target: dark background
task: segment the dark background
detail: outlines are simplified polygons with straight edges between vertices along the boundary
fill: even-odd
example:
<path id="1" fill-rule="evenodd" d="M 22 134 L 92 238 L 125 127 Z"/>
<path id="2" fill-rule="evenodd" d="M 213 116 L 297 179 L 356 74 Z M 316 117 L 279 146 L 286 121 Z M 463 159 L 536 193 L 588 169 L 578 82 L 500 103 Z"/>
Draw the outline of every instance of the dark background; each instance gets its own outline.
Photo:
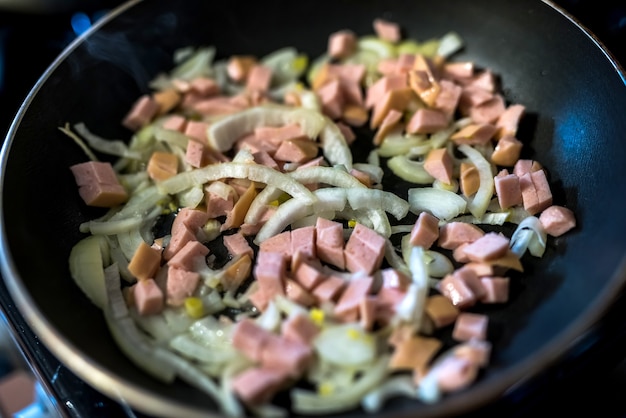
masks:
<path id="1" fill-rule="evenodd" d="M 468 417 L 475 418 L 489 416 L 524 417 L 555 410 L 561 416 L 594 410 L 594 416 L 626 418 L 626 301 L 620 301 L 601 324 L 581 342 L 565 361 L 495 404 Z M 0 128 L 4 137 L 23 100 L 43 72 L 54 59 L 76 36 L 108 10 L 118 5 L 122 1 L 90 0 L 69 3 L 65 10 L 36 10 L 19 12 L 5 7 L 0 0 Z M 13 327 L 20 330 L 19 342 L 28 360 L 49 394 L 59 405 L 60 410 L 69 417 L 105 417 L 137 415 L 110 401 L 91 389 L 60 365 L 39 343 L 13 311 L 7 318 Z M 553 2 L 561 6 L 581 24 L 590 30 L 619 63 L 626 65 L 626 5 L 610 5 L 598 0 L 560 0 Z M 2 285 L 3 308 L 7 309 L 6 291 Z"/>

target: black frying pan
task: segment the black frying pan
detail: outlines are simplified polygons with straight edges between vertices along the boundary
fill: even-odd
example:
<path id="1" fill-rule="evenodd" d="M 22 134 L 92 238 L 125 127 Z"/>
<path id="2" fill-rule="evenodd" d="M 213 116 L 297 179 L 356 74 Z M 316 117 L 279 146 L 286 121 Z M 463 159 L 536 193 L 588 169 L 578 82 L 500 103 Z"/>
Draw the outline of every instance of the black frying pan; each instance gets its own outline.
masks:
<path id="1" fill-rule="evenodd" d="M 220 56 L 242 53 L 261 55 L 290 44 L 314 57 L 325 51 L 328 33 L 347 27 L 359 34 L 370 34 L 372 19 L 383 16 L 400 23 L 410 37 L 423 40 L 455 29 L 464 39 L 468 47 L 455 57 L 489 67 L 502 76 L 507 101 L 525 104 L 528 112 L 518 136 L 526 143 L 524 156 L 538 160 L 547 167 L 556 202 L 574 209 L 578 220 L 578 229 L 551 241 L 543 259 L 526 259 L 527 273 L 517 281 L 509 304 L 489 309 L 494 350 L 491 364 L 475 385 L 432 406 L 400 399 L 390 402 L 381 416 L 447 416 L 482 407 L 562 358 L 574 344 L 607 310 L 625 282 L 626 220 L 622 213 L 626 203 L 626 142 L 623 137 L 626 127 L 626 88 L 621 70 L 594 38 L 551 5 L 538 1 L 505 2 L 498 0 L 378 1 L 334 0 L 309 3 L 275 0 L 251 3 L 192 1 L 143 1 L 127 3 L 70 46 L 43 75 L 19 111 L 2 149 L 2 275 L 16 304 L 43 343 L 74 373 L 103 393 L 149 415 L 197 417 L 216 416 L 216 408 L 208 397 L 184 384 L 162 385 L 138 369 L 120 352 L 109 335 L 101 312 L 85 298 L 69 276 L 67 260 L 71 246 L 81 237 L 77 225 L 103 212 L 82 205 L 68 166 L 85 160 L 84 153 L 56 129 L 65 123 L 85 122 L 90 129 L 107 138 L 128 138 L 130 134 L 119 123 L 132 102 L 146 89 L 147 82 L 160 71 L 171 68 L 173 50 L 186 45 L 215 45 Z"/>

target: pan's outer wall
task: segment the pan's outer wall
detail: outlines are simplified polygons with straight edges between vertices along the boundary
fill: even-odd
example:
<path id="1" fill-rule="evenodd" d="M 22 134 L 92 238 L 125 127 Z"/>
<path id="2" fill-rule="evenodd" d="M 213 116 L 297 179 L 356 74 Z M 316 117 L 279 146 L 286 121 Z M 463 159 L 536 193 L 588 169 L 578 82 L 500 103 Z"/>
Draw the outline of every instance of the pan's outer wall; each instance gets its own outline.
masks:
<path id="1" fill-rule="evenodd" d="M 18 304 L 44 342 L 70 369 L 81 358 L 81 368 L 74 371 L 83 379 L 112 397 L 121 392 L 131 406 L 156 416 L 178 411 L 187 416 L 198 416 L 214 406 L 208 397 L 182 384 L 160 385 L 133 366 L 118 350 L 109 335 L 101 313 L 88 302 L 70 280 L 67 262 L 71 246 L 81 237 L 77 225 L 103 213 L 83 206 L 79 198 L 68 166 L 85 160 L 85 154 L 56 128 L 67 123 L 84 122 L 94 132 L 108 138 L 126 138 L 130 135 L 118 124 L 133 101 L 147 90 L 147 82 L 160 71 L 170 68 L 173 50 L 188 45 L 215 45 L 220 57 L 241 53 L 262 55 L 290 44 L 314 57 L 324 52 L 329 33 L 346 27 L 361 35 L 372 33 L 372 20 L 380 16 L 400 23 L 408 36 L 423 40 L 454 30 L 462 36 L 468 47 L 455 58 L 474 61 L 501 75 L 507 101 L 525 104 L 528 114 L 518 136 L 526 143 L 524 157 L 536 159 L 547 167 L 557 202 L 575 210 L 580 228 L 551 242 L 544 259 L 527 259 L 529 273 L 518 279 L 511 302 L 504 307 L 491 307 L 490 333 L 494 340 L 493 363 L 477 385 L 439 405 L 427 406 L 401 400 L 392 402 L 385 411 L 400 417 L 418 413 L 430 417 L 473 409 L 493 399 L 521 379 L 535 374 L 563 353 L 574 339 L 601 314 L 625 279 L 620 266 L 626 250 L 626 219 L 621 212 L 626 203 L 623 180 L 626 176 L 626 117 L 626 87 L 614 65 L 586 33 L 546 4 L 536 1 L 372 1 L 338 0 L 309 3 L 271 0 L 238 6 L 238 2 L 186 1 L 143 1 L 135 5 L 91 34 L 70 53 L 65 53 L 39 83 L 20 112 L 5 143 L 3 155 L 2 213 L 4 254 L 3 275 Z"/>

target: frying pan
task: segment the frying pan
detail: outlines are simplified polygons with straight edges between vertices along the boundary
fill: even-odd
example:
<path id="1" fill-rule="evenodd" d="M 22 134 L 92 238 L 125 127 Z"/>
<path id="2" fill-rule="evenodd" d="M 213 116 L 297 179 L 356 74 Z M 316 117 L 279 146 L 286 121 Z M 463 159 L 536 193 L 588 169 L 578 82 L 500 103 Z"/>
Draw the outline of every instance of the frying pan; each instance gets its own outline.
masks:
<path id="1" fill-rule="evenodd" d="M 180 381 L 164 386 L 134 366 L 112 342 L 102 314 L 75 286 L 67 270 L 70 248 L 82 237 L 77 225 L 103 214 L 99 209 L 86 207 L 79 198 L 69 166 L 85 160 L 83 152 L 56 128 L 67 123 L 83 122 L 93 131 L 106 138 L 130 138 L 119 122 L 134 100 L 147 90 L 147 82 L 159 72 L 171 68 L 174 49 L 190 45 L 215 45 L 220 57 L 243 53 L 261 56 L 289 44 L 314 57 L 325 51 L 328 34 L 347 27 L 359 34 L 372 34 L 372 19 L 383 16 L 402 25 L 408 37 L 424 40 L 454 30 L 462 36 L 467 46 L 454 59 L 473 61 L 501 75 L 506 101 L 524 104 L 528 110 L 517 137 L 525 143 L 523 157 L 536 159 L 547 168 L 555 203 L 569 207 L 577 214 L 578 228 L 561 237 L 550 239 L 544 258 L 525 258 L 526 273 L 515 279 L 509 304 L 489 308 L 493 361 L 474 385 L 433 405 L 395 398 L 377 416 L 449 416 L 470 411 L 486 405 L 560 360 L 608 310 L 625 283 L 626 219 L 622 214 L 626 203 L 626 142 L 623 137 L 626 127 L 626 86 L 621 68 L 595 38 L 551 3 L 530 0 L 408 1 L 323 0 L 309 3 L 280 0 L 229 2 L 143 0 L 123 4 L 67 48 L 39 79 L 17 114 L 2 148 L 1 237 L 2 276 L 17 306 L 44 345 L 83 380 L 111 398 L 152 416 L 207 417 L 219 415 L 211 399 Z M 363 416 L 359 410 L 344 416 Z"/>

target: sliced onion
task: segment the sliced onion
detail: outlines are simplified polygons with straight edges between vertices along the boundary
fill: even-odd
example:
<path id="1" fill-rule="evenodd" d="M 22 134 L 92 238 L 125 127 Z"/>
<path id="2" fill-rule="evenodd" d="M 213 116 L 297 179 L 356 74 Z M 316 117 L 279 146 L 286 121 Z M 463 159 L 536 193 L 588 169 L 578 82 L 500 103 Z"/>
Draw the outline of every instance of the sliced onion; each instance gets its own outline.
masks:
<path id="1" fill-rule="evenodd" d="M 323 153 L 327 161 L 332 165 L 342 165 L 349 171 L 352 167 L 352 153 L 343 134 L 339 128 L 331 119 L 324 115 L 325 124 L 319 134 L 319 138 L 322 146 Z"/>
<path id="2" fill-rule="evenodd" d="M 467 201 L 462 197 L 456 193 L 431 187 L 424 187 L 422 188 L 412 188 L 408 190 L 408 200 L 411 212 L 418 214 L 423 211 L 427 211 L 439 219 L 445 221 L 453 218 L 465 212 L 467 205 Z"/>
<path id="3" fill-rule="evenodd" d="M 490 162 L 478 151 L 466 144 L 462 144 L 457 148 L 465 154 L 476 168 L 479 174 L 479 180 L 480 182 L 478 190 L 475 194 L 473 199 L 468 204 L 468 209 L 475 217 L 479 218 L 483 216 L 486 211 L 494 192 L 494 181 L 492 169 Z"/>
<path id="4" fill-rule="evenodd" d="M 266 126 L 282 126 L 288 124 L 296 123 L 300 125 L 305 135 L 312 139 L 317 138 L 326 123 L 324 116 L 313 110 L 276 105 L 265 105 L 247 109 L 225 117 L 211 125 L 208 132 L 209 143 L 215 149 L 222 152 L 230 150 L 236 141 L 246 134 L 253 132 L 255 128 Z"/>
<path id="5" fill-rule="evenodd" d="M 389 159 L 387 162 L 389 168 L 394 174 L 402 179 L 412 183 L 425 185 L 430 184 L 435 180 L 424 168 L 424 162 L 411 160 L 408 155 L 398 155 Z"/>
<path id="6" fill-rule="evenodd" d="M 534 257 L 542 257 L 545 251 L 547 242 L 547 234 L 539 219 L 535 216 L 529 216 L 520 222 L 511 237 L 510 244 L 511 249 L 520 259 L 527 249 Z"/>

